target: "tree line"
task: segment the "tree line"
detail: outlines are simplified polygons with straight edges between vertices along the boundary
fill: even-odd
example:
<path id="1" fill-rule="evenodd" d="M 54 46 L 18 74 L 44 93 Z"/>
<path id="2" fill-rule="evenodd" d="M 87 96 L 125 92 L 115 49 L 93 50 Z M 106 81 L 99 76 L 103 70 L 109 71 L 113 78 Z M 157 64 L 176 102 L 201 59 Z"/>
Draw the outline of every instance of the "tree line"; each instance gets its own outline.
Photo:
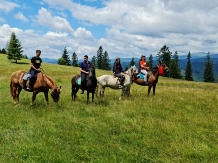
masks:
<path id="1" fill-rule="evenodd" d="M 164 45 L 159 51 L 157 54 L 157 60 L 162 62 L 165 63 L 169 68 L 171 70 L 163 75 L 166 77 L 178 79 L 184 79 L 190 81 L 194 81 L 193 79 L 193 75 L 191 61 L 191 54 L 192 53 L 188 52 L 187 57 L 187 63 L 186 67 L 185 72 L 186 73 L 182 74 L 180 69 L 178 52 L 176 51 L 172 56 L 172 53 L 166 45 Z M 8 59 L 11 60 L 15 60 L 15 63 L 23 58 L 27 58 L 27 55 L 23 55 L 23 48 L 20 41 L 19 40 L 16 36 L 14 32 L 12 32 L 10 38 L 9 42 L 7 43 L 6 48 L 0 49 L 0 53 L 5 54 L 6 54 Z M 100 46 L 96 53 L 97 54 L 93 56 L 91 60 L 92 64 L 99 69 L 107 70 L 111 70 L 112 67 L 110 61 L 108 52 L 103 50 L 102 46 Z M 210 52 L 208 52 L 205 59 L 203 76 L 204 78 L 204 82 L 215 82 L 214 74 L 213 69 L 213 62 L 210 57 Z M 76 53 L 74 51 L 73 53 L 70 61 L 70 57 L 68 54 L 66 46 L 63 51 L 62 57 L 58 59 L 58 64 L 63 65 L 70 66 L 79 67 L 78 58 Z M 151 53 L 147 61 L 147 62 L 151 70 L 154 65 L 153 64 L 153 57 Z M 131 66 L 136 64 L 136 60 L 135 62 L 133 56 L 129 64 L 130 65 L 125 67 L 125 69 L 127 69 Z M 218 82 L 218 78 L 217 76 L 216 82 Z"/>

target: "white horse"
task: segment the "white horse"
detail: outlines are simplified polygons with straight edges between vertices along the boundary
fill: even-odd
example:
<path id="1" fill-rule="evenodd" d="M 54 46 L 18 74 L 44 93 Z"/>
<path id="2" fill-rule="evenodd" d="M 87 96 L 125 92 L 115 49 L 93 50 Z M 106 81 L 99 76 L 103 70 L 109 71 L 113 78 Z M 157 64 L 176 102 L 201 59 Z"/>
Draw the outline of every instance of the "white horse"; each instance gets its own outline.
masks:
<path id="1" fill-rule="evenodd" d="M 115 77 L 111 75 L 104 75 L 97 77 L 98 86 L 97 86 L 96 91 L 96 96 L 98 92 L 98 87 L 100 85 L 100 97 L 103 97 L 104 95 L 105 88 L 108 87 L 112 89 L 122 89 L 120 88 L 119 87 L 120 81 L 118 77 Z M 130 96 L 130 89 L 132 82 L 132 77 L 133 73 L 138 73 L 138 70 L 135 65 L 133 66 L 132 66 L 124 73 L 120 73 L 125 76 L 124 84 L 122 90 L 121 94 L 119 98 L 119 100 L 121 100 L 121 96 L 124 95 Z"/>

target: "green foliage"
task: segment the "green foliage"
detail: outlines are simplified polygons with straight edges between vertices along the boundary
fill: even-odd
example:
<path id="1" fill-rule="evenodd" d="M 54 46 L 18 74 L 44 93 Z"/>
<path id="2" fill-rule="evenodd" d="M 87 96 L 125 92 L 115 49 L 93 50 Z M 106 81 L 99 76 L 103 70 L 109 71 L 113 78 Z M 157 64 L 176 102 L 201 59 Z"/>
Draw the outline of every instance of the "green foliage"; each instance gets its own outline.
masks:
<path id="1" fill-rule="evenodd" d="M 168 47 L 165 45 L 164 45 L 157 54 L 158 61 L 161 61 L 167 65 L 165 66 L 168 66 L 169 67 L 171 63 L 171 60 L 172 52 L 170 52 L 169 47 Z M 167 72 L 163 75 L 166 77 L 167 76 L 168 77 L 169 76 L 169 72 Z"/>
<path id="2" fill-rule="evenodd" d="M 131 97 L 123 97 L 121 101 L 118 100 L 121 90 L 117 91 L 112 89 L 106 88 L 104 99 L 95 98 L 93 103 L 86 105 L 86 93 L 83 95 L 77 92 L 77 99 L 73 103 L 70 95 L 71 91 L 71 77 L 78 74 L 78 68 L 71 66 L 63 66 L 44 63 L 43 67 L 45 71 L 54 81 L 58 86 L 62 85 L 59 104 L 55 104 L 49 95 L 50 104 L 47 107 L 43 93 L 38 93 L 34 106 L 29 106 L 33 94 L 23 90 L 20 95 L 20 105 L 14 108 L 12 98 L 9 94 L 9 82 L 11 73 L 20 69 L 29 69 L 29 60 L 21 59 L 25 64 L 13 64 L 8 61 L 5 55 L 0 55 L 0 120 L 0 162 L 5 163 L 12 163 L 16 162 L 29 163 L 46 163 L 91 162 L 112 163 L 116 162 L 131 163 L 142 163 L 153 162 L 158 163 L 179 162 L 183 163 L 218 162 L 217 149 L 218 136 L 217 127 L 218 121 L 217 114 L 218 110 L 217 97 L 218 84 L 199 82 L 192 82 L 160 77 L 156 89 L 156 95 L 147 97 L 147 87 L 143 87 L 135 84 L 131 85 Z M 97 77 L 104 74 L 112 74 L 108 71 L 96 69 L 96 73 Z"/>
<path id="3" fill-rule="evenodd" d="M 204 72 L 203 77 L 204 75 L 204 82 L 214 82 L 215 81 L 214 77 L 213 66 L 213 62 L 210 58 L 210 52 L 208 52 L 206 57 L 204 66 L 205 66 Z"/>
<path id="4" fill-rule="evenodd" d="M 96 67 L 97 67 L 96 58 L 96 56 L 93 56 L 91 60 L 91 63 Z"/>
<path id="5" fill-rule="evenodd" d="M 154 65 L 153 64 L 153 58 L 152 54 L 150 54 L 149 58 L 150 66 L 149 64 L 150 71 L 152 69 Z"/>
<path id="6" fill-rule="evenodd" d="M 27 55 L 25 54 L 21 56 L 23 57 L 21 58 L 28 59 Z"/>
<path id="7" fill-rule="evenodd" d="M 173 78 L 178 79 L 182 79 L 182 77 L 179 64 L 179 59 L 177 51 L 176 51 L 173 56 L 173 59 L 171 60 L 170 71 L 170 77 Z"/>
<path id="8" fill-rule="evenodd" d="M 61 65 L 65 65 L 69 66 L 70 65 L 70 61 L 68 53 L 66 47 L 65 47 L 61 58 L 58 59 L 58 64 Z"/>
<path id="9" fill-rule="evenodd" d="M 216 78 L 216 83 L 218 83 L 218 75 Z"/>
<path id="10" fill-rule="evenodd" d="M 16 64 L 18 60 L 21 60 L 22 56 L 23 49 L 20 42 L 17 38 L 14 32 L 12 32 L 10 38 L 10 40 L 8 44 L 7 51 L 7 55 L 9 60 L 15 60 Z"/>
<path id="11" fill-rule="evenodd" d="M 2 51 L 0 48 L 0 53 L 1 55 Z"/>
<path id="12" fill-rule="evenodd" d="M 110 70 L 111 69 L 109 56 L 107 52 L 108 51 L 105 51 L 102 57 L 102 62 L 101 69 L 106 70 Z"/>
<path id="13" fill-rule="evenodd" d="M 185 80 L 192 81 L 193 81 L 193 75 L 191 61 L 190 62 L 191 57 L 191 53 L 189 52 L 187 56 L 187 64 L 185 72 Z"/>
<path id="14" fill-rule="evenodd" d="M 132 57 L 131 62 L 130 60 L 129 67 L 136 65 L 135 64 L 134 57 Z"/>
<path id="15" fill-rule="evenodd" d="M 98 69 L 102 69 L 102 65 L 103 55 L 103 50 L 102 46 L 100 46 L 97 52 L 97 57 L 96 62 L 97 60 L 97 65 Z"/>
<path id="16" fill-rule="evenodd" d="M 77 54 L 74 52 L 72 55 L 72 66 L 77 67 L 79 67 Z"/>
<path id="17" fill-rule="evenodd" d="M 127 71 L 129 68 L 127 65 L 124 70 Z"/>
<path id="18" fill-rule="evenodd" d="M 2 48 L 1 52 L 2 54 L 6 54 L 8 52 L 4 49 L 6 48 Z"/>

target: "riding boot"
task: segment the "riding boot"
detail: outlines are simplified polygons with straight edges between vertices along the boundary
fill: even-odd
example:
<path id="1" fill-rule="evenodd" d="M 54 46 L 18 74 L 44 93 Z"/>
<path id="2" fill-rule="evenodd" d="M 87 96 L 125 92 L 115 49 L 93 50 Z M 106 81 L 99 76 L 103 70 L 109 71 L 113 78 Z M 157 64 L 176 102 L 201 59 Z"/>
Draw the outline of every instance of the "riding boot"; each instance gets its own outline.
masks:
<path id="1" fill-rule="evenodd" d="M 84 94 L 84 81 L 81 81 L 81 91 L 82 89 L 81 94 Z"/>
<path id="2" fill-rule="evenodd" d="M 120 85 L 123 86 L 124 81 L 125 77 L 123 75 L 120 80 Z"/>

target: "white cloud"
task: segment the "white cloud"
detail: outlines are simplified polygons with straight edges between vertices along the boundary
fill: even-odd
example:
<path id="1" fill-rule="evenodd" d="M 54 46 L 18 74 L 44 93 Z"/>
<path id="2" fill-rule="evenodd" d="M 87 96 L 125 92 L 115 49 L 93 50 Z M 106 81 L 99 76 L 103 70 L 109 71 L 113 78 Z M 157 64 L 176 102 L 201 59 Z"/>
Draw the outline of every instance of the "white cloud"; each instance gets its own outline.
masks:
<path id="1" fill-rule="evenodd" d="M 62 37 L 68 36 L 68 33 L 63 32 L 65 33 L 59 32 L 55 32 L 49 31 L 45 34 L 49 36 Z"/>
<path id="2" fill-rule="evenodd" d="M 13 16 L 16 17 L 14 18 L 27 22 L 29 20 L 22 14 L 24 13 L 19 12 Z"/>
<path id="3" fill-rule="evenodd" d="M 5 19 L 1 17 L 0 18 L 0 22 L 5 22 Z"/>
<path id="4" fill-rule="evenodd" d="M 50 12 L 46 9 L 42 7 L 38 12 L 38 13 L 37 17 L 36 15 L 37 21 L 40 25 L 48 27 L 55 30 L 60 31 L 69 32 L 69 33 L 73 32 L 73 30 L 70 24 L 66 19 L 59 16 L 52 16 Z"/>
<path id="5" fill-rule="evenodd" d="M 1 0 L 0 7 L 0 11 L 5 12 L 7 13 L 11 11 L 15 8 L 21 7 L 19 5 L 13 2 L 10 2 L 5 0 Z"/>

